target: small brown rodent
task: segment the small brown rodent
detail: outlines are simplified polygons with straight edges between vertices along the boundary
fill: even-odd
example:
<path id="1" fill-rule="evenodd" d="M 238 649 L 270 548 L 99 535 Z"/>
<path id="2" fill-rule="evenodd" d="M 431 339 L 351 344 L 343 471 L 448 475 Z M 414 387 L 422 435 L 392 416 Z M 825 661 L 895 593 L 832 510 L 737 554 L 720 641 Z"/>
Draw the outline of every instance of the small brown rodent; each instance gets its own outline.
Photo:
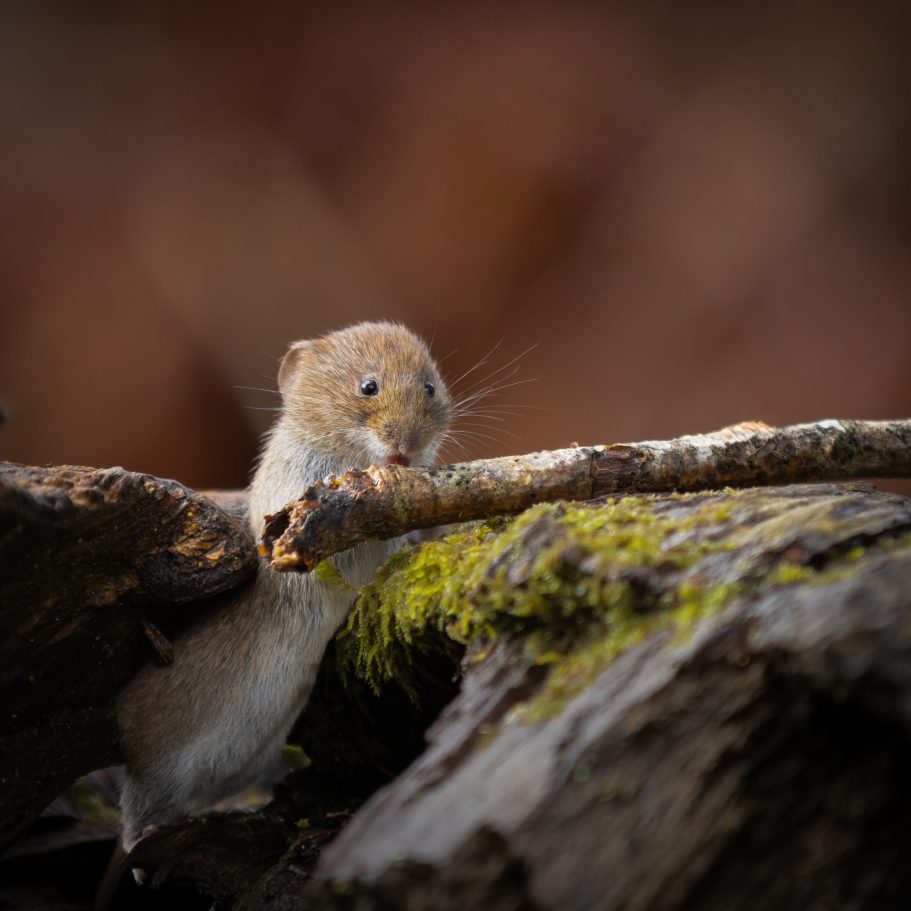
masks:
<path id="1" fill-rule="evenodd" d="M 128 775 L 121 799 L 124 850 L 131 850 L 147 826 L 160 825 L 199 810 L 249 785 L 278 749 L 308 699 L 325 647 L 352 606 L 354 594 L 306 575 L 276 573 L 262 562 L 255 583 L 225 609 L 206 619 L 174 642 L 174 662 L 166 667 L 148 665 L 129 684 L 118 703 L 118 717 Z M 258 537 L 263 517 L 299 497 L 308 486 L 327 475 L 380 463 L 430 464 L 449 429 L 453 407 L 438 368 L 423 341 L 401 325 L 376 322 L 359 324 L 311 341 L 293 343 L 281 363 L 277 381 L 283 402 L 280 416 L 268 436 L 250 490 L 250 523 Z M 367 542 L 333 558 L 342 573 L 355 586 L 366 584 L 397 542 Z"/>

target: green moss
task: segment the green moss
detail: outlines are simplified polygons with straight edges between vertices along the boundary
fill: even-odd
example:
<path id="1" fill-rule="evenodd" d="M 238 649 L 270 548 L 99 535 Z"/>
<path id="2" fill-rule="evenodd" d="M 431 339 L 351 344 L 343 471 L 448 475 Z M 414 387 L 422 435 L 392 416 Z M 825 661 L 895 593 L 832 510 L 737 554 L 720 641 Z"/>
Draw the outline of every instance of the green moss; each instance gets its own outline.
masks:
<path id="1" fill-rule="evenodd" d="M 899 551 L 911 549 L 911 532 L 905 532 L 898 535 L 883 540 L 877 543 L 884 551 L 892 553 Z M 863 551 L 863 548 L 856 548 L 857 551 Z"/>
<path id="2" fill-rule="evenodd" d="M 308 768 L 313 762 L 300 745 L 291 743 L 287 743 L 282 750 L 282 759 L 287 764 L 290 769 L 295 771 Z"/>
<path id="3" fill-rule="evenodd" d="M 649 591 L 641 585 L 642 572 L 670 576 L 693 566 L 708 553 L 727 545 L 689 540 L 680 530 L 700 519 L 655 515 L 651 499 L 630 497 L 596 507 L 545 503 L 515 518 L 468 529 L 395 555 L 366 587 L 339 638 L 339 659 L 344 673 L 366 680 L 376 691 L 393 679 L 415 698 L 418 690 L 412 676 L 411 655 L 416 651 L 441 650 L 481 638 L 494 639 L 506 633 L 523 633 L 529 653 L 542 664 L 557 663 L 574 644 L 597 634 L 602 648 L 613 653 L 640 639 L 659 621 L 666 624 L 675 611 L 682 624 L 718 607 L 725 600 L 717 587 L 702 588 L 691 580 L 667 591 Z M 713 518 L 717 520 L 718 506 L 710 503 Z"/>
<path id="4" fill-rule="evenodd" d="M 816 570 L 808 566 L 794 563 L 783 563 L 774 567 L 765 577 L 765 583 L 772 585 L 783 585 L 813 580 L 817 574 Z"/>
<path id="5" fill-rule="evenodd" d="M 829 502 L 790 500 L 785 511 L 765 491 L 730 491 L 657 497 L 631 496 L 596 505 L 545 503 L 515 517 L 462 528 L 442 539 L 400 551 L 383 566 L 372 583 L 364 588 L 338 640 L 336 654 L 344 680 L 359 679 L 378 692 L 393 680 L 417 702 L 419 687 L 414 659 L 422 653 L 445 652 L 457 654 L 465 644 L 518 634 L 530 658 L 550 669 L 546 682 L 531 703 L 512 709 L 528 722 L 539 721 L 560 711 L 568 698 L 586 687 L 618 654 L 660 631 L 674 644 L 689 636 L 695 624 L 721 610 L 737 598 L 774 586 L 814 583 L 836 572 L 852 571 L 867 552 L 858 546 L 834 558 L 835 564 L 816 569 L 791 559 L 768 567 L 769 555 L 788 553 L 795 527 L 812 531 L 836 544 L 842 534 Z M 883 546 L 911 546 L 911 533 Z"/>
<path id="6" fill-rule="evenodd" d="M 855 546 L 840 556 L 838 560 L 815 571 L 810 583 L 815 586 L 826 586 L 835 584 L 851 577 L 856 573 L 864 558 L 884 557 L 898 552 L 911 550 L 911 532 L 903 532 L 896 535 L 887 535 L 879 538 L 870 546 Z"/>
<path id="7" fill-rule="evenodd" d="M 332 587 L 344 588 L 355 590 L 353 586 L 346 580 L 334 562 L 330 559 L 324 559 L 313 568 L 312 574 L 315 578 Z"/>
<path id="8" fill-rule="evenodd" d="M 117 808 L 105 802 L 98 794 L 91 790 L 84 778 L 79 778 L 66 792 L 77 814 L 82 821 L 89 824 L 101 824 L 115 822 L 119 816 Z"/>

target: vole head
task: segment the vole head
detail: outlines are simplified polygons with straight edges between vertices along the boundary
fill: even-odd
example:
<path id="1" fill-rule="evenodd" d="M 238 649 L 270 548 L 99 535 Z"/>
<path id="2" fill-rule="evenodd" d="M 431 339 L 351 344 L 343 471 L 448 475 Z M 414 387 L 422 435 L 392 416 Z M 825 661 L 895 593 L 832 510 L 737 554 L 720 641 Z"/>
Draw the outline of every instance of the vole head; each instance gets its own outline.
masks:
<path id="1" fill-rule="evenodd" d="M 281 363 L 277 382 L 284 401 L 282 424 L 305 446 L 349 467 L 365 467 L 373 463 L 430 464 L 450 426 L 453 406 L 438 368 L 423 341 L 402 325 L 384 322 L 367 322 L 334 332 L 317 339 L 293 343 Z"/>

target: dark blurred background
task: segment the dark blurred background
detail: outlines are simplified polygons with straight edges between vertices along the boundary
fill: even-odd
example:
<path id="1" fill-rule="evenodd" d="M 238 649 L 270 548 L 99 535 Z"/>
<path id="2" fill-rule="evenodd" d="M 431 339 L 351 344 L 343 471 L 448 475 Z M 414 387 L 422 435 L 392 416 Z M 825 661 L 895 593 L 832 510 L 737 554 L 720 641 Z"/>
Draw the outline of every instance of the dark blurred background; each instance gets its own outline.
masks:
<path id="1" fill-rule="evenodd" d="M 780 423 L 844 416 L 875 418 L 911 416 L 911 4 L 585 3 L 488 5 L 113 3 L 3 4 L 0 8 L 0 321 L 0 457 L 30 463 L 119 464 L 201 486 L 243 485 L 275 397 L 239 387 L 270 387 L 286 342 L 366 318 L 400 318 L 428 337 L 455 377 L 500 340 L 493 368 L 537 342 L 515 379 L 537 379 L 504 391 L 499 402 L 528 406 L 506 426 L 516 437 L 474 441 L 473 456 L 589 442 L 664 438 L 750 418 Z"/>

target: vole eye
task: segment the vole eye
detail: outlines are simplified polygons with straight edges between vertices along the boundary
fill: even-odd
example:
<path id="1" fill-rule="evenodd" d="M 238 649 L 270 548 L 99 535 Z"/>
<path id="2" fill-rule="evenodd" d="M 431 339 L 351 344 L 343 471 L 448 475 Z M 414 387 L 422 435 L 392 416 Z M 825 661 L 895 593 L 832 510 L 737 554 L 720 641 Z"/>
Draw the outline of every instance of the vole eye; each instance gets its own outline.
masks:
<path id="1" fill-rule="evenodd" d="M 435 394 L 435 389 L 434 385 L 430 382 L 425 382 L 424 386 L 427 393 L 429 397 L 433 398 Z"/>
<path id="2" fill-rule="evenodd" d="M 359 387 L 360 395 L 367 396 L 374 396 L 378 394 L 379 390 L 379 383 L 374 379 L 362 381 Z"/>

